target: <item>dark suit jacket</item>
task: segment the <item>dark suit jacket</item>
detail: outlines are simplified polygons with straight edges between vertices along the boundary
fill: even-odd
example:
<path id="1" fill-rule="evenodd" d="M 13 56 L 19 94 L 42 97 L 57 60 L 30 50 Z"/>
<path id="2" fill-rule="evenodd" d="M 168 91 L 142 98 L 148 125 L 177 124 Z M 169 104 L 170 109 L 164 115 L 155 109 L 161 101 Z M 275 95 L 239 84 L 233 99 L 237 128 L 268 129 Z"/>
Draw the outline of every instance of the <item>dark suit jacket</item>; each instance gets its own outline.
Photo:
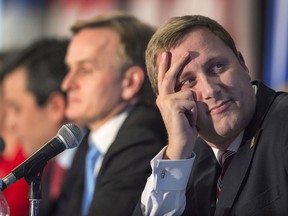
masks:
<path id="1" fill-rule="evenodd" d="M 136 105 L 131 111 L 127 118 L 121 127 L 114 141 L 104 157 L 103 163 L 97 177 L 94 196 L 88 216 L 108 216 L 131 215 L 145 185 L 147 177 L 151 174 L 150 161 L 164 146 L 167 140 L 167 134 L 159 111 L 154 107 L 150 107 L 143 105 Z M 60 199 L 58 208 L 54 215 L 65 216 L 81 216 L 82 199 L 84 184 L 84 171 L 85 155 L 88 148 L 87 139 L 88 134 L 83 140 L 77 152 L 70 172 L 67 177 Z"/>
<path id="2" fill-rule="evenodd" d="M 186 193 L 186 198 L 187 202 L 185 211 L 183 215 L 202 216 L 214 215 L 217 216 L 273 216 L 288 216 L 288 94 L 284 93 L 278 93 L 268 88 L 261 83 L 258 83 L 256 112 L 251 122 L 245 130 L 243 140 L 223 179 L 222 190 L 217 205 L 215 205 L 215 199 L 216 181 L 219 171 L 219 166 L 211 149 L 203 140 L 200 139 L 195 150 L 197 156 L 190 178 Z"/>
<path id="3" fill-rule="evenodd" d="M 222 183 L 222 190 L 217 205 L 215 200 L 216 194 L 216 184 L 220 171 L 220 167 L 211 148 L 201 139 L 197 140 L 194 151 L 196 156 L 187 187 L 186 192 L 186 206 L 183 215 L 193 216 L 287 216 L 288 214 L 288 94 L 284 93 L 278 93 L 258 82 L 253 82 L 258 85 L 256 111 L 252 120 L 245 130 L 243 139 L 238 151 L 227 170 Z M 134 210 L 134 216 L 141 215 L 140 201 Z"/>

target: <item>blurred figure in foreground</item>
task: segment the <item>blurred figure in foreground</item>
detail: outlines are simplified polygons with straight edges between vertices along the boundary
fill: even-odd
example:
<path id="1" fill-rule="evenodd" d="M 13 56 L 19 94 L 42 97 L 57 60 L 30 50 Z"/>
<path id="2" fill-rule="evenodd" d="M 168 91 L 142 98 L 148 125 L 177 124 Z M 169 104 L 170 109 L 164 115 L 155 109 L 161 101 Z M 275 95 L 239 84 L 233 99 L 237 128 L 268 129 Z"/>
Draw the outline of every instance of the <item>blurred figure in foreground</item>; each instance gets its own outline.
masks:
<path id="1" fill-rule="evenodd" d="M 166 131 L 160 114 L 155 105 L 155 97 L 147 77 L 144 55 L 147 44 L 154 30 L 131 15 L 120 13 L 113 13 L 99 16 L 89 20 L 77 22 L 72 28 L 74 35 L 70 43 L 66 57 L 66 61 L 69 71 L 62 84 L 62 89 L 67 92 L 68 104 L 66 115 L 70 120 L 88 128 L 90 132 L 80 145 L 69 175 L 69 181 L 65 182 L 63 196 L 60 200 L 59 209 L 56 214 L 60 216 L 99 215 L 115 216 L 131 214 L 144 186 L 150 170 L 149 161 L 164 145 L 166 141 Z"/>
<path id="2" fill-rule="evenodd" d="M 23 145 L 25 155 L 29 157 L 55 136 L 62 125 L 66 123 L 65 115 L 66 101 L 66 96 L 60 87 L 63 79 L 67 72 L 64 60 L 68 43 L 68 40 L 48 39 L 44 39 L 35 42 L 23 50 L 17 53 L 7 60 L 3 66 L 1 74 L 1 79 L 3 87 L 3 94 L 7 108 L 7 124 L 13 130 L 20 140 Z M 55 158 L 49 161 L 45 167 L 42 178 L 42 198 L 40 204 L 40 216 L 50 215 L 50 211 L 52 211 L 60 193 L 65 172 L 69 167 L 70 158 L 73 154 L 73 150 L 66 150 Z"/>
<path id="3" fill-rule="evenodd" d="M 6 120 L 5 105 L 3 95 L 3 88 L 0 82 L 0 146 L 0 178 L 2 178 L 9 174 L 12 170 L 25 160 L 26 158 L 23 152 L 23 147 L 13 132 L 6 124 Z M 16 184 L 11 185 L 9 189 L 2 192 L 7 200 L 10 210 L 10 216 L 27 216 L 29 211 L 29 202 L 27 198 L 29 186 L 23 178 Z M 5 61 L 8 56 L 12 55 L 12 52 L 1 53 L 0 62 L 0 71 Z"/>

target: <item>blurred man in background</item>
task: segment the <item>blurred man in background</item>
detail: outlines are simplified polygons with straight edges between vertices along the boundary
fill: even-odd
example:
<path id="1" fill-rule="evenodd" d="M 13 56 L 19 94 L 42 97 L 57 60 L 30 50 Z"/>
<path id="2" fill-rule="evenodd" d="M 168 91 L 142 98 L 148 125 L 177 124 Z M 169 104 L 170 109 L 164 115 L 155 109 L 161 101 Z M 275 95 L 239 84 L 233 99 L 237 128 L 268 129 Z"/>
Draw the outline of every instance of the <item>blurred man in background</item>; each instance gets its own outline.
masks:
<path id="1" fill-rule="evenodd" d="M 65 122 L 66 95 L 62 92 L 60 87 L 63 79 L 67 72 L 64 60 L 68 43 L 68 40 L 46 39 L 35 42 L 25 49 L 17 53 L 7 60 L 3 66 L 1 74 L 1 79 L 3 87 L 3 94 L 7 108 L 7 124 L 12 129 L 23 144 L 24 152 L 27 157 L 31 156 L 35 152 L 55 136 L 60 128 Z M 69 158 L 74 150 L 66 150 L 54 159 L 49 161 L 45 167 L 42 178 L 42 198 L 40 204 L 40 216 L 50 215 L 50 211 L 52 211 L 60 193 L 65 170 L 69 168 Z"/>
<path id="2" fill-rule="evenodd" d="M 160 114 L 155 105 L 155 97 L 147 77 L 144 55 L 147 44 L 154 30 L 134 17 L 126 14 L 118 13 L 101 15 L 93 19 L 77 22 L 72 28 L 74 35 L 70 43 L 66 57 L 66 61 L 69 71 L 62 84 L 62 89 L 67 92 L 68 104 L 66 115 L 72 121 L 87 127 L 90 131 L 81 144 L 75 158 L 68 181 L 64 185 L 64 196 L 60 199 L 59 208 L 56 214 L 60 216 L 99 215 L 130 215 L 134 208 L 145 184 L 145 179 L 150 171 L 149 162 L 156 152 L 162 148 L 166 141 L 166 131 Z"/>
<path id="3" fill-rule="evenodd" d="M 16 167 L 26 159 L 26 157 L 23 152 L 23 147 L 11 129 L 6 124 L 6 117 L 5 104 L 3 96 L 3 88 L 0 82 L 0 178 L 4 177 L 10 173 L 12 169 Z M 29 202 L 27 198 L 28 191 L 29 187 L 25 180 L 21 179 L 18 183 L 10 186 L 8 190 L 3 191 L 3 195 L 4 195 L 10 208 L 10 216 L 24 216 L 28 215 L 29 209 Z M 13 52 L 3 52 L 0 56 L 0 71 L 5 61 Z"/>

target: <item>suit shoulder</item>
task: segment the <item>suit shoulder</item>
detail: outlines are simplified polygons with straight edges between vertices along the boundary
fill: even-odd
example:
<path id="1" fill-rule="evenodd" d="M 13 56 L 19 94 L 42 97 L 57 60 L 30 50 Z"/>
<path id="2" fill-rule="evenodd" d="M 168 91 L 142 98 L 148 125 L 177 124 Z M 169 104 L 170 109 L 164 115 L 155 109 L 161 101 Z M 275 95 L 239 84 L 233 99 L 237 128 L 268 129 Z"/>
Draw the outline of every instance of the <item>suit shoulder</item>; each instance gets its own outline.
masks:
<path id="1" fill-rule="evenodd" d="M 152 126 L 156 124 L 157 125 L 164 125 L 160 112 L 157 107 L 144 105 L 143 104 L 139 104 L 134 107 L 129 114 L 125 122 L 126 124 L 137 125 L 139 126 L 144 125 L 148 125 Z"/>

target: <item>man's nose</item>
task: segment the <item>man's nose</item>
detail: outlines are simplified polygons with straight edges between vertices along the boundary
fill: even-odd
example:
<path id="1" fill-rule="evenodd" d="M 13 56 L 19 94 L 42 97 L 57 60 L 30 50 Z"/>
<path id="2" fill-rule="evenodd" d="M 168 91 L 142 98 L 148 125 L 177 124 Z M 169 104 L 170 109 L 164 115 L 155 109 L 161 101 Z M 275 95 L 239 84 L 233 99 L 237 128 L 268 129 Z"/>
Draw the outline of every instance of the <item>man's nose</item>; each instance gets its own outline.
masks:
<path id="1" fill-rule="evenodd" d="M 199 85 L 200 83 L 199 90 L 204 100 L 205 99 L 216 98 L 220 91 L 220 88 L 218 84 L 218 78 L 205 75 L 201 75 L 199 79 Z"/>
<path id="2" fill-rule="evenodd" d="M 68 91 L 71 87 L 75 81 L 75 72 L 71 71 L 69 71 L 64 78 L 61 84 L 61 89 L 64 91 Z"/>

